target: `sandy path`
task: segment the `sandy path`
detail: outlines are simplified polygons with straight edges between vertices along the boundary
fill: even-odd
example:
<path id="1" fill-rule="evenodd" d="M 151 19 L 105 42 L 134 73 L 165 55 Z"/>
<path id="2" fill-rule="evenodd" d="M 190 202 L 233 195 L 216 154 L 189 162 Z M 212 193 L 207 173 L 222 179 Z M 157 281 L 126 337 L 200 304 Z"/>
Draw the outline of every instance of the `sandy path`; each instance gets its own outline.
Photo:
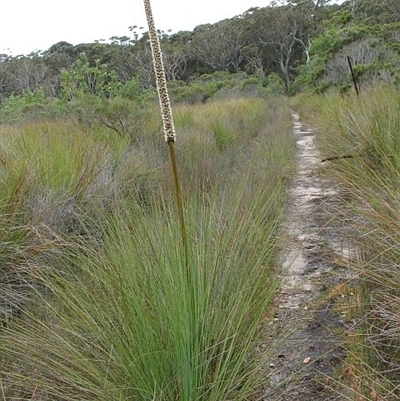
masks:
<path id="1" fill-rule="evenodd" d="M 270 367 L 268 385 L 263 400 L 312 401 L 344 400 L 343 395 L 339 395 L 325 385 L 345 356 L 339 345 L 337 333 L 343 322 L 338 314 L 333 312 L 332 301 L 321 299 L 327 289 L 346 279 L 344 271 L 333 260 L 350 258 L 348 249 L 339 238 L 343 237 L 340 229 L 331 222 L 330 211 L 339 205 L 337 193 L 330 183 L 320 177 L 317 170 L 321 165 L 319 153 L 315 145 L 315 134 L 312 129 L 303 128 L 298 115 L 293 112 L 294 133 L 297 143 L 297 171 L 291 185 L 291 198 L 287 220 L 286 235 L 286 256 L 283 263 L 284 275 L 277 306 L 277 312 L 271 324 L 275 324 L 278 332 L 287 330 L 289 334 L 282 342 Z"/>

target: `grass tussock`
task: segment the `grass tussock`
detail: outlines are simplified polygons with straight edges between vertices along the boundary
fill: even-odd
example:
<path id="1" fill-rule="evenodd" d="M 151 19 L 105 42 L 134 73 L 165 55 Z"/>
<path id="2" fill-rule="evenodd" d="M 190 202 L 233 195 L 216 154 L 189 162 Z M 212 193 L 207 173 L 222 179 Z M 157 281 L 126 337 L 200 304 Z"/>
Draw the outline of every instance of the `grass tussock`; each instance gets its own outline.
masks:
<path id="1" fill-rule="evenodd" d="M 398 91 L 390 88 L 379 88 L 363 93 L 360 97 L 331 94 L 312 103 L 315 114 L 311 117 L 318 128 L 320 147 L 324 158 L 338 157 L 326 167 L 330 177 L 339 183 L 346 203 L 351 213 L 353 239 L 360 255 L 359 260 L 350 266 L 357 272 L 359 279 L 360 295 L 357 307 L 357 327 L 349 342 L 349 364 L 351 372 L 353 390 L 358 399 L 379 400 L 394 400 L 400 397 L 400 224 L 400 195 L 399 191 L 400 173 L 400 97 Z"/>
<path id="2" fill-rule="evenodd" d="M 0 332 L 0 398 L 39 400 L 245 400 L 253 394 L 260 379 L 258 369 L 265 356 L 254 355 L 254 348 L 261 335 L 259 325 L 278 284 L 276 264 L 280 230 L 285 208 L 286 182 L 292 171 L 293 144 L 289 111 L 281 104 L 267 105 L 261 100 L 245 99 L 177 109 L 177 129 L 183 131 L 177 149 L 184 192 L 188 255 L 186 264 L 179 241 L 180 235 L 165 155 L 153 139 L 142 146 L 115 136 L 108 141 L 97 132 L 91 134 L 67 122 L 37 123 L 15 128 L 2 127 L 10 135 L 1 144 L 3 184 L 15 185 L 20 170 L 19 195 L 15 200 L 15 189 L 10 190 L 1 215 L 20 236 L 12 239 L 10 230 L 1 231 L 1 246 L 24 252 L 20 265 L 20 281 L 26 290 L 23 304 L 16 302 L 18 313 L 8 318 Z M 231 141 L 221 148 L 213 128 L 216 120 Z M 40 237 L 43 245 L 31 250 L 44 226 L 48 235 Z M 6 258 L 10 271 L 16 268 L 11 250 Z M 45 206 L 39 206 L 38 199 L 46 200 Z M 266 349 L 274 349 L 272 341 Z"/>
<path id="3" fill-rule="evenodd" d="M 226 181 L 231 178 L 240 181 L 233 172 L 253 177 L 255 183 L 261 177 L 268 176 L 270 181 L 278 177 L 285 179 L 290 176 L 293 166 L 289 152 L 293 149 L 294 142 L 288 135 L 292 128 L 290 113 L 283 99 L 277 99 L 273 102 L 266 102 L 260 99 L 244 98 L 242 99 L 227 99 L 195 106 L 185 105 L 177 106 L 175 113 L 175 122 L 180 135 L 180 140 L 177 144 L 183 185 L 191 193 L 199 191 L 210 191 L 219 186 L 225 189 Z"/>

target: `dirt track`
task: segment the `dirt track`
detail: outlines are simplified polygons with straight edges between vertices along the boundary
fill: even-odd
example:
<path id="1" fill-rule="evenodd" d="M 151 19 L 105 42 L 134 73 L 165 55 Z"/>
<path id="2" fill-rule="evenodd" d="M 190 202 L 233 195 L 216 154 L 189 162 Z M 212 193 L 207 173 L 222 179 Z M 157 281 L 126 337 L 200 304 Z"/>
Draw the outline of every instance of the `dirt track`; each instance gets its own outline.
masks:
<path id="1" fill-rule="evenodd" d="M 270 364 L 266 388 L 263 397 L 264 401 L 278 400 L 283 401 L 315 401 L 342 400 L 346 398 L 333 381 L 341 379 L 337 371 L 345 357 L 338 334 L 343 332 L 343 321 L 338 313 L 334 311 L 334 303 L 329 295 L 330 289 L 350 278 L 342 266 L 351 256 L 350 248 L 343 241 L 344 234 L 340 225 L 332 220 L 332 211 L 341 207 L 337 192 L 330 183 L 318 174 L 318 169 L 321 165 L 319 153 L 315 145 L 315 134 L 313 130 L 303 127 L 298 115 L 293 113 L 294 133 L 297 143 L 297 171 L 291 185 L 291 198 L 286 228 L 285 257 L 283 264 L 284 276 L 277 302 L 277 312 L 269 324 L 275 326 L 277 332 L 289 330 L 276 353 L 275 360 Z"/>

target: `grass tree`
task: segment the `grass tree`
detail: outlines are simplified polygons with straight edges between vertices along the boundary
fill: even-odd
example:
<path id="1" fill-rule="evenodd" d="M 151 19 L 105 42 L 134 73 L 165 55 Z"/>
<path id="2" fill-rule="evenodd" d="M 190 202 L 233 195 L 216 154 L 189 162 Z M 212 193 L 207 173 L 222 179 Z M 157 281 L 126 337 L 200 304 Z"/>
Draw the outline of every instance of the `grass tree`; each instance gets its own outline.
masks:
<path id="1" fill-rule="evenodd" d="M 174 144 L 176 139 L 175 127 L 172 112 L 170 99 L 167 86 L 166 76 L 164 68 L 162 52 L 153 17 L 150 0 L 144 0 L 144 6 L 149 30 L 149 34 L 153 60 L 154 72 L 155 72 L 158 95 L 160 106 L 164 132 L 165 140 L 168 144 L 171 164 L 174 180 L 176 197 L 179 216 L 180 221 L 183 250 L 185 255 L 186 264 L 187 266 L 187 243 L 184 218 L 183 205 L 181 192 Z"/>

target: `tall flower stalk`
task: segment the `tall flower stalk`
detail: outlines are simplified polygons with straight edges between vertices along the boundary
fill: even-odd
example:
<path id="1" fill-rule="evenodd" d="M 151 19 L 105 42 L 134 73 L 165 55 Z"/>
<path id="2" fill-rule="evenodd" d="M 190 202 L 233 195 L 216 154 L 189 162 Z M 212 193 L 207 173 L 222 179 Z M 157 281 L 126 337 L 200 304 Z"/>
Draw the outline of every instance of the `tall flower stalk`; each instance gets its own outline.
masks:
<path id="1" fill-rule="evenodd" d="M 151 48 L 157 88 L 163 124 L 164 138 L 168 145 L 173 176 L 180 224 L 185 261 L 186 270 L 188 266 L 188 254 L 185 227 L 182 196 L 180 186 L 176 159 L 175 148 L 176 135 L 170 100 L 168 92 L 165 72 L 164 68 L 161 48 L 154 21 L 151 6 L 150 0 L 144 0 L 144 6 L 148 25 Z"/>

